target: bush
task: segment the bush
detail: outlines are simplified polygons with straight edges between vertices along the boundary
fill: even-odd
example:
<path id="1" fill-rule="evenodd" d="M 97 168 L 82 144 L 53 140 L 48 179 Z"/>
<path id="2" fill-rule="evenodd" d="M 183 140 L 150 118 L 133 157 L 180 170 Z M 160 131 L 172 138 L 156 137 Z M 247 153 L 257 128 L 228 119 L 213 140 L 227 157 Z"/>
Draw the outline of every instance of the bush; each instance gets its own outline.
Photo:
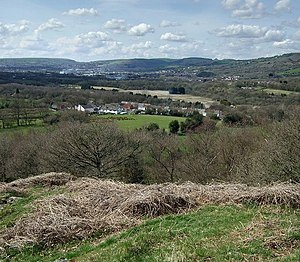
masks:
<path id="1" fill-rule="evenodd" d="M 179 124 L 178 120 L 174 120 L 169 123 L 169 128 L 170 132 L 174 134 L 178 133 L 180 125 Z"/>

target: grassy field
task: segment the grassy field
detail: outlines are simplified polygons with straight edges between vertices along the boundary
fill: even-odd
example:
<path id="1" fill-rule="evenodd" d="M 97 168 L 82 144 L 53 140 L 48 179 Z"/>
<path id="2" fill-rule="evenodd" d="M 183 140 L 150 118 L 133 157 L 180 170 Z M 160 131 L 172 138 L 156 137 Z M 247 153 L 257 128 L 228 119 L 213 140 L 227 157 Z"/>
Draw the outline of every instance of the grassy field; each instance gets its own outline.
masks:
<path id="1" fill-rule="evenodd" d="M 93 116 L 94 119 L 102 118 L 110 120 L 115 121 L 119 127 L 123 130 L 128 131 L 132 131 L 136 129 L 144 127 L 152 123 L 157 123 L 161 129 L 168 131 L 169 127 L 169 123 L 174 120 L 178 120 L 179 123 L 184 122 L 186 118 L 182 117 L 167 116 L 159 115 L 101 115 Z M 0 128 L 0 133 L 12 133 L 16 132 L 21 133 L 27 133 L 31 130 L 44 130 L 45 126 L 41 121 L 37 120 L 35 124 L 28 126 L 21 126 L 17 127 L 16 125 L 9 128 Z"/>
<path id="2" fill-rule="evenodd" d="M 281 75 L 290 76 L 295 76 L 300 75 L 300 68 L 295 68 L 297 69 L 292 69 L 282 72 L 278 73 Z"/>
<path id="3" fill-rule="evenodd" d="M 267 88 L 269 89 L 263 89 L 263 91 L 269 94 L 273 94 L 272 93 L 275 95 L 288 95 L 299 94 L 299 92 L 284 90 L 275 89 L 271 89 Z"/>
<path id="4" fill-rule="evenodd" d="M 117 90 L 120 92 L 131 92 L 135 94 L 143 94 L 147 95 L 156 96 L 159 98 L 164 99 L 171 99 L 175 101 L 182 101 L 196 103 L 196 102 L 200 102 L 207 106 L 208 107 L 214 102 L 213 100 L 205 97 L 195 96 L 187 94 L 169 94 L 169 92 L 164 90 L 126 90 L 124 89 L 107 87 L 93 86 L 93 88 L 98 89 L 113 90 Z"/>
<path id="5" fill-rule="evenodd" d="M 169 130 L 169 123 L 174 120 L 178 120 L 178 122 L 184 122 L 186 118 L 182 117 L 167 116 L 155 115 L 120 115 L 116 116 L 112 115 L 102 115 L 101 118 L 110 119 L 116 121 L 116 122 L 121 129 L 129 131 L 149 125 L 151 123 L 157 123 L 161 129 Z"/>

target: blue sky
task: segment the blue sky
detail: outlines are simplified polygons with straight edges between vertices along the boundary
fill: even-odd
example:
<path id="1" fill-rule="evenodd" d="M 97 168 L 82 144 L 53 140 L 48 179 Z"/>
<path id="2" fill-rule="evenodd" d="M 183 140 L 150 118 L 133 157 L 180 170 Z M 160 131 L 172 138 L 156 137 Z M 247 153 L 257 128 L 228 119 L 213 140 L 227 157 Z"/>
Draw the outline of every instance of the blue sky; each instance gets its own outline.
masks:
<path id="1" fill-rule="evenodd" d="M 292 52 L 300 52 L 300 0 L 145 0 L 8 0 L 1 0 L 0 17 L 0 57 L 57 57 L 74 59 L 78 61 L 87 61 L 126 58 L 159 58 L 205 57 L 221 59 L 225 58 L 244 59 L 277 55 Z"/>

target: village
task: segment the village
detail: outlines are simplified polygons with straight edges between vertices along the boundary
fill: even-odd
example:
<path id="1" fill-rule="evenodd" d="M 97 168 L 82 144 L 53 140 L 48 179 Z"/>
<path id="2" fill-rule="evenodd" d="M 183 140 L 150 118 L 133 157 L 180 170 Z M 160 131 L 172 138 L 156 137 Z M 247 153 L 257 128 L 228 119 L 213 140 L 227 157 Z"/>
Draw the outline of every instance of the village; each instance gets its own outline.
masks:
<path id="1" fill-rule="evenodd" d="M 98 114 L 102 115 L 109 114 L 117 115 L 134 114 L 162 115 L 180 116 L 187 117 L 194 113 L 195 111 L 204 116 L 213 115 L 221 119 L 222 115 L 222 111 L 214 107 L 205 108 L 202 104 L 200 106 L 192 103 L 191 102 L 189 107 L 185 106 L 186 107 L 163 105 L 153 105 L 145 103 L 141 103 L 125 101 L 118 103 L 113 103 L 100 105 L 96 105 L 93 103 L 83 105 L 79 104 L 74 107 L 75 111 L 84 112 L 90 114 Z"/>

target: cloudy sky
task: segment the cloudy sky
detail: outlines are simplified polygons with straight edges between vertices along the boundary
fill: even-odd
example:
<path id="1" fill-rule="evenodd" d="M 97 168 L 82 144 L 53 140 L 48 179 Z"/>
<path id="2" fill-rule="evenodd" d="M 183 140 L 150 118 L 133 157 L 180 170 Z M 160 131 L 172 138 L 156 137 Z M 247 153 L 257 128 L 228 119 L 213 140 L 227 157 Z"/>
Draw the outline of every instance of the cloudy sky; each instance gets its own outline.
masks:
<path id="1" fill-rule="evenodd" d="M 175 58 L 190 57 L 229 58 L 242 59 L 276 55 L 291 52 L 300 52 L 300 0 L 294 0 L 83 0 L 0 0 L 0 57 L 57 57 L 74 59 L 78 61 L 86 61 L 125 58 L 152 58 L 162 57 Z"/>

